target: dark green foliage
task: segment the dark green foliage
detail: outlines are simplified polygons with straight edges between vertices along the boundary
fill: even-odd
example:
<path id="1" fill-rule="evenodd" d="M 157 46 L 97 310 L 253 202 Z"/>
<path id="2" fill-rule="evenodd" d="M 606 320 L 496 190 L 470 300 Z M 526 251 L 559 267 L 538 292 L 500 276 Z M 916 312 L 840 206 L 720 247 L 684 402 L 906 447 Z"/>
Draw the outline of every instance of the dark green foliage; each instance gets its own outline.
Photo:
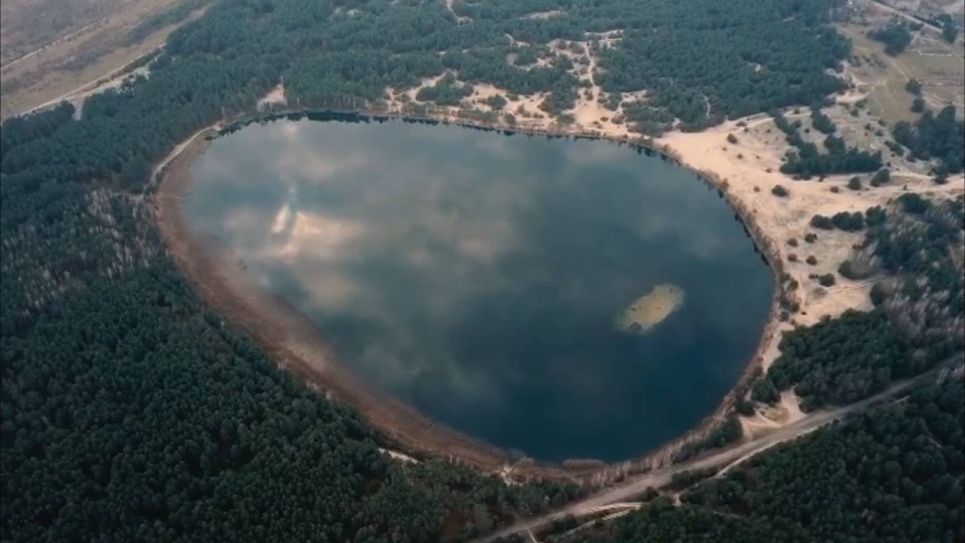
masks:
<path id="1" fill-rule="evenodd" d="M 565 111 L 575 107 L 578 96 L 575 87 L 561 83 L 554 86 L 550 94 L 540 103 L 539 108 L 544 111 L 553 115 L 560 115 Z"/>
<path id="2" fill-rule="evenodd" d="M 905 193 L 896 200 L 902 213 L 869 230 L 867 244 L 874 247 L 874 254 L 880 259 L 881 267 L 889 273 L 904 273 L 910 276 L 904 292 L 916 299 L 921 293 L 920 287 L 913 285 L 919 277 L 926 277 L 931 288 L 940 291 L 947 291 L 949 298 L 946 302 L 950 307 L 953 314 L 960 313 L 965 307 L 963 299 L 963 279 L 952 255 L 955 246 L 960 246 L 965 215 L 961 200 L 933 203 L 914 193 Z"/>
<path id="3" fill-rule="evenodd" d="M 813 233 L 807 233 L 805 236 L 805 242 L 810 243 L 814 243 L 817 239 L 817 235 Z"/>
<path id="4" fill-rule="evenodd" d="M 678 509 L 659 508 L 630 515 L 615 528 L 616 539 L 603 539 L 623 543 L 677 541 L 801 542 L 838 541 L 954 543 L 965 537 L 965 508 L 962 467 L 965 463 L 962 428 L 965 424 L 965 400 L 961 381 L 918 390 L 907 401 L 879 408 L 760 455 L 719 478 L 706 481 L 680 497 L 684 505 Z"/>
<path id="5" fill-rule="evenodd" d="M 430 101 L 442 106 L 452 106 L 459 105 L 462 99 L 468 96 L 472 93 L 472 86 L 458 83 L 454 75 L 450 73 L 448 73 L 434 85 L 430 87 L 421 88 L 416 95 L 416 99 L 422 101 Z"/>
<path id="6" fill-rule="evenodd" d="M 634 131 L 651 136 L 657 136 L 670 129 L 674 121 L 673 114 L 663 109 L 653 107 L 646 102 L 636 102 L 624 103 L 624 115 Z"/>
<path id="7" fill-rule="evenodd" d="M 599 29 L 626 27 L 620 46 L 603 50 L 598 81 L 607 92 L 624 92 L 647 88 L 653 91 L 650 106 L 664 108 L 682 121 L 685 129 L 697 128 L 717 123 L 725 116 L 736 117 L 796 103 L 810 103 L 841 87 L 841 82 L 823 71 L 834 67 L 850 53 L 850 42 L 825 26 L 828 3 L 823 1 L 806 3 L 786 1 L 768 2 L 768 8 L 762 10 L 760 4 L 751 0 L 738 0 L 723 7 L 719 3 L 701 1 L 696 4 L 663 3 L 641 0 L 612 2 L 605 10 L 607 22 L 600 21 Z M 578 10 L 569 14 L 576 20 L 587 15 Z"/>
<path id="8" fill-rule="evenodd" d="M 829 403 L 844 404 L 857 400 L 884 389 L 894 376 L 911 374 L 908 345 L 891 327 L 883 315 L 871 313 L 847 312 L 839 319 L 786 333 L 781 342 L 781 355 L 767 374 L 778 390 L 783 390 L 795 386 L 795 391 L 802 399 L 802 408 L 809 411 Z"/>
<path id="9" fill-rule="evenodd" d="M 858 231 L 864 228 L 864 215 L 860 212 L 855 212 L 851 213 L 845 212 L 839 212 L 832 217 L 831 221 L 835 227 L 841 230 L 853 232 Z"/>
<path id="10" fill-rule="evenodd" d="M 697 469 L 681 471 L 673 474 L 671 478 L 671 485 L 677 488 L 682 489 L 686 488 L 697 482 L 712 476 L 716 473 L 716 469 L 711 468 L 705 469 Z"/>
<path id="11" fill-rule="evenodd" d="M 914 78 L 910 78 L 907 82 L 905 86 L 905 90 L 912 94 L 917 96 L 921 95 L 922 91 L 922 86 L 920 81 Z"/>
<path id="12" fill-rule="evenodd" d="M 820 110 L 820 107 L 812 107 L 811 114 L 812 123 L 815 129 L 825 134 L 831 134 L 836 131 L 836 127 L 829 117 Z"/>
<path id="13" fill-rule="evenodd" d="M 923 98 L 919 96 L 914 98 L 910 107 L 910 111 L 917 113 L 921 113 L 925 111 L 926 104 Z"/>
<path id="14" fill-rule="evenodd" d="M 712 432 L 702 440 L 685 445 L 676 456 L 677 460 L 681 460 L 692 457 L 706 450 L 721 448 L 738 441 L 743 437 L 743 428 L 737 415 L 731 415 L 721 426 Z"/>
<path id="15" fill-rule="evenodd" d="M 780 168 L 782 173 L 806 176 L 871 171 L 881 168 L 881 152 L 870 153 L 866 151 L 860 151 L 855 148 L 848 148 L 842 138 L 830 135 L 824 140 L 828 153 L 822 155 L 815 144 L 805 141 L 798 132 L 799 122 L 791 123 L 778 111 L 771 112 L 777 127 L 787 134 L 787 142 L 797 150 L 789 151 L 786 162 Z M 828 118 L 827 122 L 817 121 L 823 128 L 833 131 L 833 125 Z M 817 119 L 827 118 L 817 110 Z"/>
<path id="16" fill-rule="evenodd" d="M 948 348 L 934 348 L 912 354 L 917 350 L 889 322 L 883 314 L 877 312 L 867 313 L 848 311 L 838 319 L 786 333 L 781 342 L 781 355 L 768 372 L 768 376 L 780 391 L 795 386 L 795 391 L 802 399 L 802 409 L 811 410 L 827 404 L 846 404 L 868 396 L 883 389 L 894 379 L 908 377 L 925 371 L 949 354 Z"/>
<path id="17" fill-rule="evenodd" d="M 769 378 L 764 377 L 755 384 L 752 390 L 752 400 L 769 404 L 774 404 L 780 400 L 780 393 Z"/>
<path id="18" fill-rule="evenodd" d="M 775 185 L 771 191 L 773 195 L 780 197 L 786 197 L 790 194 L 787 189 L 781 185 Z"/>
<path id="19" fill-rule="evenodd" d="M 900 144 L 891 140 L 886 140 L 885 144 L 894 155 L 900 157 L 904 156 L 905 150 Z"/>
<path id="20" fill-rule="evenodd" d="M 4 122 L 0 134 L 0 160 L 16 147 L 48 137 L 65 125 L 71 122 L 74 111 L 74 107 L 69 102 L 62 102 L 55 108 L 26 117 L 13 117 Z"/>
<path id="21" fill-rule="evenodd" d="M 890 181 L 890 170 L 884 168 L 877 171 L 870 181 L 870 184 L 875 187 L 877 187 L 887 183 Z"/>
<path id="22" fill-rule="evenodd" d="M 900 196 L 898 200 L 902 211 L 912 214 L 919 215 L 931 208 L 931 203 L 926 199 L 915 193 L 908 193 Z"/>
<path id="23" fill-rule="evenodd" d="M 957 37 L 958 33 L 958 27 L 956 23 L 949 17 L 942 25 L 942 35 L 943 39 L 949 43 L 954 43 Z"/>
<path id="24" fill-rule="evenodd" d="M 912 41 L 912 35 L 907 25 L 901 22 L 894 22 L 882 28 L 867 32 L 870 38 L 885 44 L 885 53 L 891 56 L 896 56 L 903 52 Z"/>
<path id="25" fill-rule="evenodd" d="M 834 223 L 832 219 L 828 217 L 817 214 L 819 215 L 814 215 L 810 221 L 810 225 L 815 228 L 826 230 L 832 230 L 834 227 Z"/>
<path id="26" fill-rule="evenodd" d="M 833 145 L 827 154 L 821 154 L 815 145 L 810 143 L 802 143 L 797 153 L 792 153 L 780 169 L 782 173 L 805 175 L 824 175 L 840 173 L 852 173 L 873 171 L 881 167 L 882 161 L 880 150 L 873 153 L 866 151 L 860 151 L 854 148 L 844 150 L 843 142 L 839 139 L 832 140 L 832 142 L 841 142 L 841 145 Z"/>
<path id="27" fill-rule="evenodd" d="M 965 123 L 956 119 L 956 106 L 946 106 L 936 116 L 930 111 L 925 111 L 918 121 L 913 124 L 902 120 L 893 127 L 893 135 L 896 142 L 908 148 L 915 158 L 923 160 L 938 160 L 945 171 L 953 173 L 961 172 L 965 166 L 965 147 L 961 144 L 965 136 Z"/>
<path id="28" fill-rule="evenodd" d="M 851 280 L 857 280 L 865 278 L 870 274 L 858 270 L 855 265 L 851 260 L 847 260 L 840 265 L 838 269 L 839 274 L 844 277 Z"/>
<path id="29" fill-rule="evenodd" d="M 817 264 L 818 262 L 817 258 L 813 255 L 809 255 L 805 260 L 807 264 L 812 265 L 812 266 Z"/>
<path id="30" fill-rule="evenodd" d="M 508 102 L 504 96 L 500 94 L 494 94 L 483 101 L 486 105 L 490 106 L 494 110 L 501 110 L 505 107 Z"/>
<path id="31" fill-rule="evenodd" d="M 755 415 L 755 408 L 753 402 L 743 400 L 737 403 L 736 409 L 738 413 L 742 416 L 749 417 Z"/>
<path id="32" fill-rule="evenodd" d="M 828 273 L 818 276 L 818 281 L 821 286 L 825 287 L 829 287 L 834 285 L 836 281 L 833 274 Z"/>
<path id="33" fill-rule="evenodd" d="M 204 17 L 175 31 L 151 67 L 151 78 L 88 98 L 82 120 L 73 122 L 71 106 L 3 123 L 0 144 L 3 257 L 2 321 L 2 516 L 0 535 L 4 541 L 280 541 L 434 542 L 459 539 L 571 499 L 573 487 L 552 485 L 508 487 L 496 479 L 437 462 L 401 465 L 378 452 L 380 440 L 351 413 L 307 390 L 204 308 L 172 274 L 142 192 L 156 162 L 198 129 L 252 111 L 258 98 L 284 79 L 290 106 L 356 109 L 378 106 L 388 88 L 411 89 L 424 78 L 453 74 L 421 93 L 421 99 L 457 105 L 475 83 L 490 83 L 513 93 L 549 92 L 545 110 L 556 114 L 572 107 L 578 87 L 568 58 L 552 57 L 545 44 L 554 39 L 582 40 L 588 32 L 624 28 L 623 39 L 601 53 L 599 81 L 615 102 L 621 91 L 650 90 L 649 102 L 628 106 L 626 116 L 640 130 L 658 130 L 679 118 L 687 130 L 786 105 L 812 103 L 844 85 L 827 72 L 849 55 L 850 43 L 828 26 L 829 1 L 758 0 L 670 2 L 639 0 L 555 3 L 496 0 L 453 3 L 452 10 L 473 20 L 459 24 L 443 2 L 311 2 L 299 0 L 225 0 L 214 3 Z M 657 497 L 653 515 L 709 528 L 722 541 L 740 534 L 774 536 L 759 523 L 700 511 L 667 509 Z M 837 393 L 850 376 L 835 370 L 836 357 L 799 347 L 787 351 L 807 362 L 784 362 L 787 383 L 798 364 L 818 369 L 809 397 L 820 398 L 824 372 L 833 375 Z M 856 167 L 866 158 L 830 139 L 838 154 L 807 163 L 798 174 Z M 898 240 L 888 246 L 886 262 L 919 265 Z M 709 447 L 741 438 L 734 418 L 711 437 Z M 524 14 L 563 6 L 564 16 L 543 20 L 520 18 Z M 916 143 L 933 140 L 934 125 L 913 128 Z M 512 46 L 507 35 L 532 46 Z"/>
<path id="34" fill-rule="evenodd" d="M 872 287 L 870 291 L 869 296 L 874 306 L 877 307 L 881 305 L 886 299 L 887 295 L 884 291 L 880 283 L 875 283 Z"/>
<path id="35" fill-rule="evenodd" d="M 371 433 L 347 410 L 336 407 L 298 383 L 243 338 L 221 326 L 219 317 L 203 312 L 178 279 L 161 267 L 116 282 L 94 281 L 84 293 L 64 300 L 55 316 L 47 317 L 22 338 L 6 337 L 3 343 L 2 535 L 7 540 L 90 540 L 110 534 L 112 540 L 219 541 L 317 541 L 350 539 L 355 533 L 396 534 L 396 541 L 439 541 L 446 521 L 476 508 L 494 520 L 516 512 L 531 513 L 572 496 L 567 487 L 515 488 L 464 469 L 433 463 L 403 467 L 382 457 Z"/>
<path id="36" fill-rule="evenodd" d="M 884 223 L 887 218 L 887 212 L 879 206 L 873 206 L 866 211 L 866 223 L 869 228 Z"/>
<path id="37" fill-rule="evenodd" d="M 852 177 L 848 182 L 847 187 L 853 191 L 857 191 L 861 190 L 862 186 L 860 179 L 857 177 Z"/>

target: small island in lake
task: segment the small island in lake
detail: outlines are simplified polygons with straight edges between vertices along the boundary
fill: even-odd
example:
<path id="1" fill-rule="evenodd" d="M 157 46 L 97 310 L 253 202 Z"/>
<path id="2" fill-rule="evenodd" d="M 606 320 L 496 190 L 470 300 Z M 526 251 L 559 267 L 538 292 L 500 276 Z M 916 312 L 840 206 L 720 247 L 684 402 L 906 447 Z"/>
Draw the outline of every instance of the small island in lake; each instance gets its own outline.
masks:
<path id="1" fill-rule="evenodd" d="M 663 321 L 683 304 L 685 296 L 684 290 L 676 285 L 668 284 L 662 284 L 654 287 L 650 292 L 634 301 L 615 321 L 615 327 L 619 330 L 634 333 L 645 333 Z"/>

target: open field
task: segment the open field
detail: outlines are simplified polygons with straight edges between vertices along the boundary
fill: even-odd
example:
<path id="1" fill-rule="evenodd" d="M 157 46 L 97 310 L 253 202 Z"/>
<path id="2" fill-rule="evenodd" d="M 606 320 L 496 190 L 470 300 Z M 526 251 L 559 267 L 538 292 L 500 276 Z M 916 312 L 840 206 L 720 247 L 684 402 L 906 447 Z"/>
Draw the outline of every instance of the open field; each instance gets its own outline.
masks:
<path id="1" fill-rule="evenodd" d="M 965 105 L 965 66 L 960 47 L 949 44 L 923 30 L 905 52 L 894 58 L 884 53 L 884 45 L 868 38 L 865 33 L 873 27 L 845 24 L 837 27 L 852 39 L 854 60 L 848 67 L 848 73 L 858 90 L 867 93 L 869 105 L 872 112 L 891 124 L 901 120 L 912 121 L 918 116 L 909 109 L 914 96 L 904 89 L 909 79 L 916 79 L 922 83 L 923 95 L 929 107 L 935 109 L 954 104 L 960 111 Z"/>
<path id="2" fill-rule="evenodd" d="M 6 0 L 3 5 L 3 34 L 4 52 L 2 74 L 2 99 L 0 103 L 0 116 L 5 117 L 27 111 L 47 102 L 56 101 L 95 86 L 100 79 L 122 70 L 125 66 L 160 47 L 178 24 L 161 27 L 135 43 L 127 43 L 128 34 L 145 20 L 174 6 L 179 0 L 98 0 L 94 2 L 47 2 L 36 0 Z M 40 24 L 45 21 L 76 13 L 91 14 L 66 25 Z M 198 17 L 203 10 L 197 10 L 189 19 Z M 23 21 L 18 26 L 13 21 Z"/>

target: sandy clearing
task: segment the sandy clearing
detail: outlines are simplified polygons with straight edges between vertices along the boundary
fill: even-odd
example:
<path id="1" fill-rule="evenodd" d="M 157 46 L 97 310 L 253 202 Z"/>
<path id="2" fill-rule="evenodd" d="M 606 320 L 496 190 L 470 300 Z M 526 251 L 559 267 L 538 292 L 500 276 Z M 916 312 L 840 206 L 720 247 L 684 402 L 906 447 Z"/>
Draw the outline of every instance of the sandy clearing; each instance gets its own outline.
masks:
<path id="1" fill-rule="evenodd" d="M 272 109 L 276 107 L 284 107 L 288 104 L 285 92 L 285 88 L 283 83 L 279 83 L 270 91 L 264 96 L 257 101 L 256 107 L 258 111 L 263 111 Z"/>

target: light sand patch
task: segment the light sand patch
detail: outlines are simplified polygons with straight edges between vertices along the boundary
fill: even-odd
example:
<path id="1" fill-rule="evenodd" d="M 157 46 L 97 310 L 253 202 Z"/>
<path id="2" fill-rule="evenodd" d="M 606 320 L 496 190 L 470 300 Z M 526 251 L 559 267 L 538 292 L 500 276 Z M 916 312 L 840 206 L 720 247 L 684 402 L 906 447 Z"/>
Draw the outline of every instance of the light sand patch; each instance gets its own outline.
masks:
<path id="1" fill-rule="evenodd" d="M 685 297 L 684 290 L 676 285 L 668 284 L 662 284 L 656 286 L 647 294 L 634 301 L 615 321 L 615 327 L 621 331 L 635 333 L 645 333 L 666 319 L 683 304 Z"/>
<path id="2" fill-rule="evenodd" d="M 799 407 L 800 400 L 792 390 L 782 391 L 780 401 L 774 406 L 763 405 L 759 407 L 757 412 L 751 417 L 740 417 L 744 435 L 751 440 L 772 432 L 775 430 L 803 419 L 806 415 Z"/>
<path id="3" fill-rule="evenodd" d="M 544 20 L 552 18 L 561 16 L 565 14 L 565 12 L 558 10 L 551 10 L 547 11 L 537 12 L 527 14 L 521 17 L 523 19 L 529 19 Z"/>
<path id="4" fill-rule="evenodd" d="M 287 100 L 284 85 L 279 84 L 257 101 L 257 110 L 262 111 L 273 108 L 275 106 L 287 106 Z"/>
<path id="5" fill-rule="evenodd" d="M 965 180 L 959 175 L 944 186 L 935 185 L 926 176 L 912 172 L 903 172 L 886 186 L 853 192 L 845 187 L 850 175 L 832 176 L 823 181 L 795 181 L 780 173 L 781 157 L 787 148 L 783 133 L 776 129 L 768 116 L 757 116 L 746 120 L 748 132 L 732 121 L 699 133 L 669 133 L 658 140 L 658 145 L 678 157 L 690 168 L 704 173 L 726 192 L 732 203 L 754 218 L 759 233 L 779 257 L 787 274 L 800 285 L 795 294 L 802 310 L 788 321 L 779 324 L 776 331 L 762 348 L 762 365 L 765 370 L 779 354 L 780 332 L 792 329 L 795 324 L 813 325 L 825 316 L 836 317 L 848 309 L 871 310 L 869 292 L 872 281 L 851 281 L 837 274 L 837 267 L 850 256 L 854 245 L 864 239 L 864 232 L 854 232 L 815 230 L 808 225 L 815 214 L 831 216 L 839 212 L 865 211 L 875 205 L 885 205 L 907 191 L 933 196 L 952 197 L 965 192 Z M 836 274 L 836 285 L 821 288 L 814 276 L 827 273 Z M 779 199 L 770 192 L 775 185 L 785 186 L 791 195 Z M 818 239 L 813 243 L 805 243 L 804 238 L 807 233 L 817 233 Z M 729 144 L 726 139 L 729 133 L 738 137 L 738 144 Z M 815 265 L 805 263 L 810 255 L 818 259 Z M 797 242 L 797 248 L 787 244 L 792 238 Z"/>

